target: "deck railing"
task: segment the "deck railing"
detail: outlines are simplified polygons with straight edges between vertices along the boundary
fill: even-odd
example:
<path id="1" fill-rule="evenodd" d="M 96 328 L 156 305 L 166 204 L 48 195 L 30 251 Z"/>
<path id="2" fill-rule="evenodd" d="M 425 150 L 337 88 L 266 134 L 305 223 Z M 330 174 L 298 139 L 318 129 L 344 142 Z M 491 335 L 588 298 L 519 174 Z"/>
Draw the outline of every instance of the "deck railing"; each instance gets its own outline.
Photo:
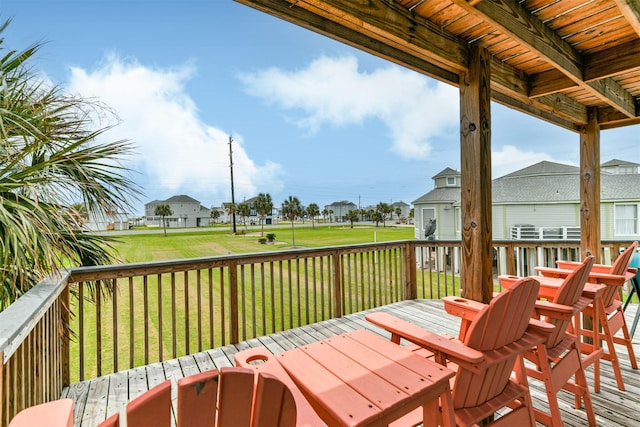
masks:
<path id="1" fill-rule="evenodd" d="M 0 373 L 0 425 L 6 425 L 11 417 L 23 408 L 58 397 L 63 386 L 70 383 L 270 334 L 411 298 L 437 299 L 460 293 L 460 241 L 393 241 L 391 242 L 222 256 L 146 263 L 75 268 L 56 278 L 45 280 L 0 314 L 0 353 L 3 364 Z M 531 275 L 537 265 L 553 266 L 556 259 L 579 260 L 579 241 L 494 241 L 494 274 Z M 627 242 L 604 243 L 600 262 L 611 263 Z"/>
<path id="2" fill-rule="evenodd" d="M 69 312 L 69 299 L 68 274 L 59 274 L 47 278 L 30 290 L 0 314 L 0 360 L 2 364 L 0 371 L 0 425 L 5 426 L 16 413 L 27 407 L 59 398 L 62 388 L 70 383 Z"/>

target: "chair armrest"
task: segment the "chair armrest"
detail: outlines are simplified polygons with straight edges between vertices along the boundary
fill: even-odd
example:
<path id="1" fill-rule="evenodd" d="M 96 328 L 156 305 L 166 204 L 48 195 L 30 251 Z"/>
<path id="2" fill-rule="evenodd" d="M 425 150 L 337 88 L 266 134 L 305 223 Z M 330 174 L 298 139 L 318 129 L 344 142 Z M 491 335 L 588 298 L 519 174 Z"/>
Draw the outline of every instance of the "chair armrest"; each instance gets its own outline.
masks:
<path id="1" fill-rule="evenodd" d="M 568 261 L 558 260 L 560 261 L 556 261 L 556 267 L 561 269 L 572 270 L 573 270 L 581 265 L 582 263 L 574 261 Z"/>
<path id="2" fill-rule="evenodd" d="M 613 266 L 609 265 L 599 264 L 594 264 L 591 269 L 591 273 L 601 273 L 610 274 Z"/>
<path id="3" fill-rule="evenodd" d="M 589 275 L 588 282 L 613 286 L 623 286 L 626 281 L 628 280 L 626 275 L 617 275 L 605 273 L 592 272 Z"/>
<path id="4" fill-rule="evenodd" d="M 565 268 L 541 267 L 540 266 L 534 268 L 536 272 L 543 276 L 547 277 L 560 278 L 565 278 L 571 274 L 573 270 Z"/>
<path id="5" fill-rule="evenodd" d="M 536 319 L 532 318 L 529 322 L 528 331 L 547 337 L 555 330 L 555 326 L 546 322 Z"/>
<path id="6" fill-rule="evenodd" d="M 535 306 L 535 310 L 537 314 L 543 316 L 550 317 L 561 320 L 570 320 L 576 311 L 573 307 L 554 303 L 547 301 L 536 301 Z"/>
<path id="7" fill-rule="evenodd" d="M 435 353 L 441 353 L 446 355 L 446 357 L 456 363 L 460 362 L 475 365 L 480 364 L 484 359 L 483 353 L 477 350 L 465 346 L 462 342 L 443 336 L 433 333 L 413 324 L 383 312 L 375 312 L 366 315 L 365 318 L 372 323 L 377 325 L 399 337 L 429 350 Z"/>
<path id="8" fill-rule="evenodd" d="M 450 296 L 442 298 L 445 310 L 450 314 L 465 320 L 472 321 L 476 316 L 486 305 L 480 302 L 460 297 Z"/>
<path id="9" fill-rule="evenodd" d="M 501 287 L 505 288 L 509 288 L 515 283 L 519 280 L 523 278 L 518 276 L 512 275 L 499 275 L 498 278 L 499 283 Z"/>

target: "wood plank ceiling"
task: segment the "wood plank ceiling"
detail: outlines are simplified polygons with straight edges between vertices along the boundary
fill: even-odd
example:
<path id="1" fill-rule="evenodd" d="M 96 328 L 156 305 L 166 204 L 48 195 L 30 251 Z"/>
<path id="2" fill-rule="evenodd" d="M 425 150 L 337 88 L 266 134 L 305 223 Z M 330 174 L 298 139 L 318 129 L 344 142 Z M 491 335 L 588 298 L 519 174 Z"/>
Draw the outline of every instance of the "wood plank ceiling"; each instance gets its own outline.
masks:
<path id="1" fill-rule="evenodd" d="M 460 72 L 466 72 L 469 47 L 476 43 L 487 50 L 491 58 L 491 93 L 494 101 L 574 131 L 587 124 L 589 108 L 595 108 L 601 130 L 640 123 L 640 0 L 235 0 L 242 3 L 341 41 L 439 80 L 458 86 Z"/>

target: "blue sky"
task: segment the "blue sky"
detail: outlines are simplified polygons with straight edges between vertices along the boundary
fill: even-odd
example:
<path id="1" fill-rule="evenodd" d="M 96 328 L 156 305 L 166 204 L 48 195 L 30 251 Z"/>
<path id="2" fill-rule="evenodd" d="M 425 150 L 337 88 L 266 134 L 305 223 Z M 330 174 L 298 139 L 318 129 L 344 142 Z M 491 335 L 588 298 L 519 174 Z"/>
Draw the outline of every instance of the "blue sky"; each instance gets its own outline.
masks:
<path id="1" fill-rule="evenodd" d="M 304 206 L 315 202 L 321 207 L 334 201 L 349 200 L 364 207 L 382 202 L 411 202 L 434 187 L 432 177 L 446 167 L 459 169 L 458 90 L 297 26 L 229 0 L 0 0 L 0 16 L 13 21 L 3 35 L 5 48 L 23 49 L 37 41 L 44 43 L 33 65 L 54 83 L 74 93 L 99 98 L 116 111 L 122 123 L 106 135 L 110 140 L 131 139 L 137 150 L 127 163 L 145 195 L 134 204 L 133 214 L 143 214 L 143 203 L 186 193 L 211 208 L 231 199 L 228 136 L 233 138 L 234 182 L 236 203 L 262 192 L 269 193 L 278 207 L 289 195 L 298 197 Z M 494 178 L 543 160 L 579 165 L 579 135 L 493 103 L 492 108 L 492 159 Z M 640 125 L 601 132 L 601 160 L 622 159 L 640 163 Z"/>

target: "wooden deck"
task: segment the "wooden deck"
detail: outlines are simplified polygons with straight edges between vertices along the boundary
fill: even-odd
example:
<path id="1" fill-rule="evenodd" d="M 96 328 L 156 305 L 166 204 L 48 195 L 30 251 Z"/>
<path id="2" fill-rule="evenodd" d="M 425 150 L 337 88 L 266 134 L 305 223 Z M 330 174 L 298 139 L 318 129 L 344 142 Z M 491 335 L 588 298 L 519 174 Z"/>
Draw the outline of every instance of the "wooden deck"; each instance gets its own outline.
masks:
<path id="1" fill-rule="evenodd" d="M 352 330 L 364 328 L 386 335 L 383 331 L 364 320 L 365 311 L 338 319 L 330 320 L 215 349 L 168 361 L 145 366 L 74 384 L 63 391 L 63 397 L 69 397 L 75 400 L 75 426 L 90 427 L 96 425 L 110 415 L 123 409 L 125 403 L 166 379 L 176 380 L 184 376 L 215 368 L 233 365 L 233 354 L 249 347 L 266 346 L 273 354 Z M 626 391 L 617 390 L 610 363 L 602 362 L 602 382 L 600 394 L 591 393 L 599 426 L 623 426 L 640 425 L 640 373 L 631 369 L 626 352 L 619 350 Z M 456 335 L 459 323 L 458 319 L 445 313 L 440 300 L 411 300 L 386 306 L 381 309 L 436 332 Z M 573 396 L 561 391 L 560 396 L 563 407 L 563 418 L 567 426 L 586 426 L 586 416 L 584 412 L 573 408 Z M 546 407 L 546 397 L 542 384 L 532 380 L 531 385 L 534 404 L 542 408 Z M 628 307 L 627 321 L 630 326 L 637 306 Z M 633 340 L 636 353 L 640 355 L 640 337 Z M 592 368 L 587 373 L 591 381 Z"/>

